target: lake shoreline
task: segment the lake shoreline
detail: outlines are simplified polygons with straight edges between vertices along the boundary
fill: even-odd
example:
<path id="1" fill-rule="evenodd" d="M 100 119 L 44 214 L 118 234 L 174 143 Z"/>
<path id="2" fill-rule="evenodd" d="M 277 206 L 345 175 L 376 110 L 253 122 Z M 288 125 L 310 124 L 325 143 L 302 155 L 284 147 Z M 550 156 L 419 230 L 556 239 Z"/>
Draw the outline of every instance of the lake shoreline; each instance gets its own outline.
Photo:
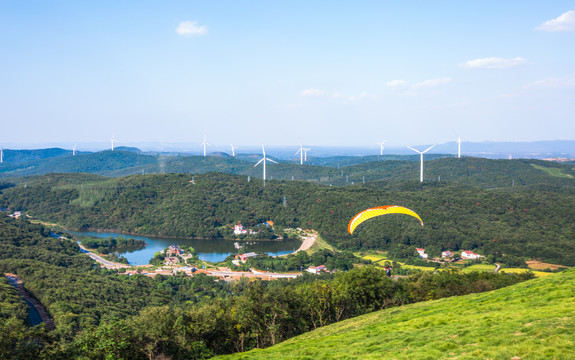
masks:
<path id="1" fill-rule="evenodd" d="M 236 241 L 247 242 L 251 241 L 258 242 L 279 242 L 285 239 L 254 239 L 250 238 L 246 239 L 240 239 L 236 238 L 232 239 L 221 237 L 214 237 L 210 238 L 198 237 L 178 236 L 168 235 L 152 235 L 140 233 L 131 232 L 127 232 L 119 230 L 109 229 L 93 229 L 95 228 L 81 229 L 67 228 L 63 227 L 64 231 L 69 232 L 67 231 L 78 233 L 87 233 L 91 232 L 102 233 L 115 233 L 123 235 L 134 236 L 138 236 L 150 238 L 178 239 L 195 240 L 206 240 L 204 241 L 215 240 Z"/>
<path id="2" fill-rule="evenodd" d="M 171 245 L 179 245 L 181 249 L 194 248 L 197 254 L 201 260 L 217 263 L 232 255 L 240 253 L 234 243 L 239 243 L 243 247 L 243 251 L 248 252 L 265 253 L 271 256 L 276 256 L 295 252 L 302 246 L 302 240 L 295 238 L 288 238 L 280 240 L 276 240 L 234 239 L 231 241 L 222 238 L 204 239 L 206 238 L 164 237 L 160 237 L 144 235 L 102 231 L 75 231 L 71 229 L 66 229 L 71 239 L 77 242 L 83 242 L 82 239 L 95 238 L 105 239 L 111 237 L 116 238 L 121 236 L 144 240 L 147 245 L 140 249 L 118 248 L 113 251 L 118 255 L 125 257 L 128 261 L 130 265 L 138 266 L 147 265 L 157 252 L 163 251 Z"/>

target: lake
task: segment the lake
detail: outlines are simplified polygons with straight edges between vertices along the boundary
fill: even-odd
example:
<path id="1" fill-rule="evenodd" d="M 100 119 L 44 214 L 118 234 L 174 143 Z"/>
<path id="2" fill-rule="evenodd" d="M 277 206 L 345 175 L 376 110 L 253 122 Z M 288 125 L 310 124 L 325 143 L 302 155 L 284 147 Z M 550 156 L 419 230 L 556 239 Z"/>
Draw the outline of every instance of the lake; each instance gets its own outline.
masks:
<path id="1" fill-rule="evenodd" d="M 118 254 L 125 257 L 131 265 L 146 265 L 156 252 L 162 251 L 172 245 L 178 245 L 183 249 L 191 246 L 194 248 L 199 258 L 206 261 L 215 262 L 223 261 L 228 256 L 239 252 L 234 246 L 235 241 L 231 240 L 214 239 L 165 238 L 148 236 L 128 235 L 119 233 L 105 232 L 84 232 L 68 231 L 77 240 L 81 242 L 82 237 L 88 237 L 103 238 L 123 236 L 127 238 L 141 239 L 145 240 L 148 245 L 146 247 L 138 249 L 121 249 Z M 265 253 L 271 256 L 283 255 L 291 253 L 298 249 L 302 242 L 297 239 L 289 239 L 278 241 L 236 241 L 243 246 L 242 251 L 247 252 Z"/>

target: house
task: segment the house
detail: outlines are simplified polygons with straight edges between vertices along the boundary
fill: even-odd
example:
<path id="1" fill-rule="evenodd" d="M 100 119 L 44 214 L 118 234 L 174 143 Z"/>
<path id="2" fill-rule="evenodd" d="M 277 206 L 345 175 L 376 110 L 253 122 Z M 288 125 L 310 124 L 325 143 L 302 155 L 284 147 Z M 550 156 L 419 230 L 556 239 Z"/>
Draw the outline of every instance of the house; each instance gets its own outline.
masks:
<path id="1" fill-rule="evenodd" d="M 241 255 L 236 255 L 236 259 L 238 259 L 243 262 L 245 263 L 248 258 L 254 257 L 258 256 L 258 254 L 253 252 L 248 252 L 250 253 L 239 254 Z"/>
<path id="2" fill-rule="evenodd" d="M 315 266 L 311 266 L 305 271 L 315 274 L 317 274 L 323 271 L 327 272 L 327 267 L 326 269 L 325 265 L 321 265 L 316 267 Z"/>
<path id="3" fill-rule="evenodd" d="M 471 251 L 462 251 L 461 256 L 464 259 L 478 259 L 482 256 Z"/>
<path id="4" fill-rule="evenodd" d="M 174 265 L 179 263 L 180 262 L 178 258 L 176 257 L 166 257 L 164 260 L 164 264 L 169 265 Z"/>
<path id="5" fill-rule="evenodd" d="M 234 233 L 235 235 L 239 235 L 248 233 L 248 231 L 243 228 L 243 225 L 239 224 L 234 226 Z"/>
<path id="6" fill-rule="evenodd" d="M 166 250 L 166 254 L 169 258 L 169 256 L 175 256 L 183 254 L 185 252 L 177 245 L 170 245 L 167 251 Z"/>
<path id="7" fill-rule="evenodd" d="M 22 217 L 22 212 L 20 211 L 15 211 L 14 213 L 9 215 L 9 217 L 12 217 L 18 219 L 21 215 Z"/>
<path id="8" fill-rule="evenodd" d="M 453 253 L 450 251 L 443 251 L 441 257 L 444 258 L 448 258 L 453 256 Z"/>
<path id="9" fill-rule="evenodd" d="M 429 258 L 428 257 L 428 254 L 426 254 L 424 249 L 422 248 L 416 248 L 416 250 L 418 253 L 420 258 L 425 259 Z"/>

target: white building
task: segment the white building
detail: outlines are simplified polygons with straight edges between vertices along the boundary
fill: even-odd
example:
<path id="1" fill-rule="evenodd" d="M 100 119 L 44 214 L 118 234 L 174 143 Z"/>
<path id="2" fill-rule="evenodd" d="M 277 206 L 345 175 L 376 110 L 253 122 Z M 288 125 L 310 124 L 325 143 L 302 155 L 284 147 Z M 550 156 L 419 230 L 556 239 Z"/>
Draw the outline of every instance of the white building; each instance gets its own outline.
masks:
<path id="1" fill-rule="evenodd" d="M 327 268 L 324 266 L 326 265 L 322 265 L 315 267 L 316 266 L 311 266 L 305 271 L 315 274 L 319 273 L 322 271 L 327 271 Z"/>
<path id="2" fill-rule="evenodd" d="M 243 227 L 240 223 L 239 225 L 235 225 L 234 232 L 234 234 L 238 235 L 243 234 L 245 234 L 249 231 L 245 230 L 244 229 Z"/>
<path id="3" fill-rule="evenodd" d="M 424 249 L 422 248 L 416 248 L 416 250 L 418 253 L 420 258 L 425 259 L 429 258 L 428 257 L 428 254 L 426 254 Z"/>
<path id="4" fill-rule="evenodd" d="M 446 258 L 454 256 L 452 255 L 454 254 L 450 251 L 443 251 L 441 256 L 443 257 L 441 258 Z"/>
<path id="5" fill-rule="evenodd" d="M 478 259 L 482 256 L 471 251 L 462 251 L 461 257 L 464 259 Z"/>

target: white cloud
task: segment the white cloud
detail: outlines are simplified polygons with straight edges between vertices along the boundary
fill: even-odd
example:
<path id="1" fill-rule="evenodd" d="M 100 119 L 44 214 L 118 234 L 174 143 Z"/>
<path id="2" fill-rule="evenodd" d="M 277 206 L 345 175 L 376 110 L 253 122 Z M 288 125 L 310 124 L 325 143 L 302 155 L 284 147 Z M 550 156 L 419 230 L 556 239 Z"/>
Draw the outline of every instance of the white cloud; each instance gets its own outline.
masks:
<path id="1" fill-rule="evenodd" d="M 514 93 L 504 93 L 499 95 L 495 98 L 500 99 L 509 99 L 518 98 L 519 96 L 518 94 Z"/>
<path id="2" fill-rule="evenodd" d="M 177 26 L 176 31 L 179 35 L 186 36 L 199 36 L 204 35 L 208 33 L 208 30 L 206 26 L 199 26 L 197 22 L 187 21 L 183 21 Z"/>
<path id="3" fill-rule="evenodd" d="M 302 91 L 301 95 L 304 96 L 322 96 L 326 93 L 323 90 L 311 88 L 303 91 Z"/>
<path id="4" fill-rule="evenodd" d="M 349 96 L 345 99 L 348 101 L 358 101 L 369 96 L 369 94 L 365 92 L 363 92 L 356 96 Z"/>
<path id="5" fill-rule="evenodd" d="M 518 57 L 507 59 L 495 57 L 491 57 L 489 58 L 485 58 L 470 60 L 460 65 L 461 67 L 468 68 L 498 69 L 503 69 L 521 66 L 527 63 L 527 60 L 521 57 Z"/>
<path id="6" fill-rule="evenodd" d="M 558 17 L 554 19 L 549 20 L 536 27 L 537 30 L 545 31 L 550 32 L 564 32 L 575 31 L 575 11 L 571 10 L 564 13 Z"/>
<path id="7" fill-rule="evenodd" d="M 394 80 L 386 83 L 387 86 L 392 87 L 403 87 L 408 85 L 408 82 L 404 80 Z"/>
<path id="8" fill-rule="evenodd" d="M 525 89 L 542 88 L 551 88 L 558 89 L 571 87 L 575 86 L 575 74 L 571 74 L 571 75 L 564 78 L 548 78 L 530 83 L 524 86 Z"/>
<path id="9" fill-rule="evenodd" d="M 375 96 L 371 95 L 366 92 L 362 92 L 357 95 L 346 95 L 339 92 L 334 92 L 330 94 L 320 89 L 311 88 L 305 90 L 300 93 L 301 96 L 318 97 L 323 97 L 328 99 L 332 99 L 340 101 L 347 102 L 358 101 L 367 98 L 375 98 Z"/>
<path id="10" fill-rule="evenodd" d="M 426 80 L 422 82 L 413 85 L 412 88 L 418 89 L 417 88 L 433 87 L 449 83 L 453 80 L 452 79 L 448 77 L 443 77 L 445 78 L 441 78 Z"/>

